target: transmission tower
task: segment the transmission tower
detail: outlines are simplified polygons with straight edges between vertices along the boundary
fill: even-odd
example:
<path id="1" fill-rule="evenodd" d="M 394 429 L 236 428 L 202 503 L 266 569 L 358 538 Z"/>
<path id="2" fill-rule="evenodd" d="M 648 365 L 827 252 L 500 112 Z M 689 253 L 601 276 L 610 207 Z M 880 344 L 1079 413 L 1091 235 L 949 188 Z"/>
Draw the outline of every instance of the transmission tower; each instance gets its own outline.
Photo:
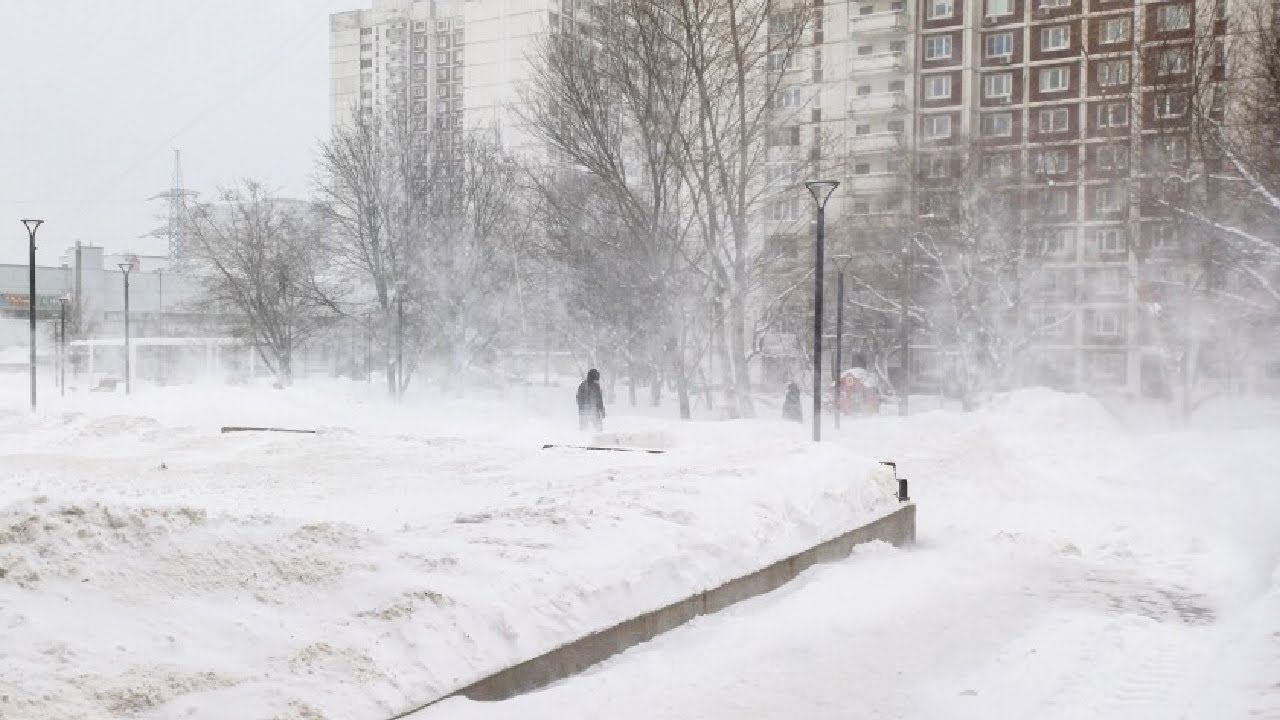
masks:
<path id="1" fill-rule="evenodd" d="M 174 160 L 171 187 L 168 191 L 152 196 L 150 200 L 167 199 L 168 205 L 166 224 L 150 233 L 150 237 L 161 237 L 167 239 L 169 260 L 175 263 L 180 262 L 185 258 L 186 245 L 187 199 L 196 197 L 197 192 L 183 188 L 183 180 L 180 149 L 174 149 Z"/>

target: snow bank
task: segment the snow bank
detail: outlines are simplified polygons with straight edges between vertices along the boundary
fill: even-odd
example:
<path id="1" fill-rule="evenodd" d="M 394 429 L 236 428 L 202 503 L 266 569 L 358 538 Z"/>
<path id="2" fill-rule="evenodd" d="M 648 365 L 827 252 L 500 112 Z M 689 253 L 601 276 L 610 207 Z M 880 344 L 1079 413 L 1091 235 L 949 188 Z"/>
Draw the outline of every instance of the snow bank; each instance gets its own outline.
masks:
<path id="1" fill-rule="evenodd" d="M 978 411 L 978 415 L 988 423 L 999 425 L 1004 429 L 1030 431 L 1059 430 L 1073 432 L 1111 432 L 1117 428 L 1116 420 L 1099 401 L 1090 396 L 1076 393 L 1066 393 L 1042 387 L 1017 390 L 996 395 Z"/>
<path id="2" fill-rule="evenodd" d="M 651 444 L 670 450 L 662 455 L 541 448 L 542 440 L 584 442 L 569 408 L 553 417 L 495 402 L 391 407 L 355 389 L 341 392 L 231 390 L 204 405 L 206 389 L 146 391 L 136 401 L 155 413 L 130 416 L 124 397 L 80 398 L 35 418 L 16 408 L 0 412 L 0 624 L 5 638 L 0 674 L 0 713 L 7 718 L 323 718 L 385 717 L 556 645 L 735 577 L 886 513 L 895 507 L 893 477 L 876 463 L 834 445 L 813 445 L 790 423 L 742 422 L 685 425 L 644 418 L 610 418 L 610 440 L 620 445 Z M 317 435 L 220 435 L 215 427 L 228 422 L 304 422 L 329 429 Z"/>

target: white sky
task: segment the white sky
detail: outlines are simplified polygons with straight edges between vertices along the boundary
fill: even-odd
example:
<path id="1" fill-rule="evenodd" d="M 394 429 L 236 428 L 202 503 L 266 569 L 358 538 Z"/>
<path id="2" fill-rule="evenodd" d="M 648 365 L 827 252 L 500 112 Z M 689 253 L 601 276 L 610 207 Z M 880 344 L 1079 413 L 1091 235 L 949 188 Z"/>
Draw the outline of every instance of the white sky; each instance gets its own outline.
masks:
<path id="1" fill-rule="evenodd" d="M 56 264 L 61 251 L 78 240 L 116 250 L 163 252 L 164 241 L 138 238 L 162 224 L 163 201 L 145 201 L 170 186 L 173 147 L 182 150 L 186 186 L 206 195 L 242 177 L 260 178 L 287 194 L 304 195 L 310 191 L 315 148 L 328 126 L 328 14 L 371 5 L 363 0 L 0 0 L 0 177 L 0 262 L 26 262 L 27 240 L 20 218 L 37 217 L 46 220 L 38 235 L 38 264 Z"/>

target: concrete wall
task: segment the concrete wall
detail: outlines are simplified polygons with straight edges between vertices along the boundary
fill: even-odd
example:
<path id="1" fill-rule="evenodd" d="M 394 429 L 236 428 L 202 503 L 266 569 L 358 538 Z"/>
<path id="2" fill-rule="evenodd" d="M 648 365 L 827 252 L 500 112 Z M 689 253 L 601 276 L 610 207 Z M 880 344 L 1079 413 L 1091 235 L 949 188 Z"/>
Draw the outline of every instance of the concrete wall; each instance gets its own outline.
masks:
<path id="1" fill-rule="evenodd" d="M 572 642 L 485 678 L 454 693 L 477 701 L 498 701 L 538 689 L 578 673 L 608 658 L 675 628 L 700 615 L 717 612 L 731 605 L 776 590 L 815 564 L 836 561 L 847 557 L 856 545 L 879 539 L 901 547 L 915 541 L 916 509 L 914 503 L 906 503 L 889 515 L 745 576 Z"/>

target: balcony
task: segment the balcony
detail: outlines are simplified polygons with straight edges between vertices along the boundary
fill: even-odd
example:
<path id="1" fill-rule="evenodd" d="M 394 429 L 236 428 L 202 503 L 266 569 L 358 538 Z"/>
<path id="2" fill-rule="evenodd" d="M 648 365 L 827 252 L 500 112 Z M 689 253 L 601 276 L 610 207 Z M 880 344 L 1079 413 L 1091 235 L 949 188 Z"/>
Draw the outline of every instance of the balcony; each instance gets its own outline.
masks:
<path id="1" fill-rule="evenodd" d="M 902 141 L 902 133 L 896 132 L 881 132 L 859 135 L 851 135 L 848 140 L 849 151 L 856 153 L 880 152 L 899 149 Z"/>
<path id="2" fill-rule="evenodd" d="M 907 26 L 904 11 L 895 10 L 861 15 L 853 15 L 850 19 L 850 30 L 855 36 L 868 34 L 906 32 Z"/>
<path id="3" fill-rule="evenodd" d="M 882 52 L 865 55 L 856 55 L 851 59 L 850 68 L 852 74 L 859 75 L 901 71 L 904 66 L 903 52 Z"/>
<path id="4" fill-rule="evenodd" d="M 864 95 L 856 95 L 849 100 L 849 114 L 854 115 L 863 115 L 890 112 L 904 109 L 905 105 L 904 94 L 895 92 L 887 92 Z"/>
<path id="5" fill-rule="evenodd" d="M 904 186 L 905 175 L 901 172 L 886 171 L 873 173 L 852 175 L 849 180 L 851 193 L 881 193 L 900 189 Z"/>

